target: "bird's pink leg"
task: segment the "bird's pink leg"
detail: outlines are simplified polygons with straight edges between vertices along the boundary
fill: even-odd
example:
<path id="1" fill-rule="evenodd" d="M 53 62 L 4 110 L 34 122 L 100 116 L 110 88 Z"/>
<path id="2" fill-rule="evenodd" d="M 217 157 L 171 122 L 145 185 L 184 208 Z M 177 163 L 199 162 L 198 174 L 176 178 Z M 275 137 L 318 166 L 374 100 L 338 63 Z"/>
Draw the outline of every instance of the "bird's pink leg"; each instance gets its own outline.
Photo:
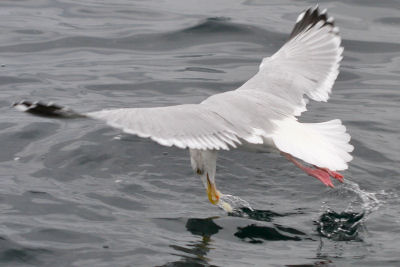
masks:
<path id="1" fill-rule="evenodd" d="M 334 186 L 330 178 L 330 174 L 334 175 L 338 174 L 339 175 L 343 178 L 344 177 L 337 173 L 324 168 L 320 168 L 318 167 L 315 169 L 308 167 L 303 165 L 299 162 L 291 155 L 287 153 L 283 152 L 280 153 L 283 155 L 290 161 L 309 175 L 316 178 L 326 185 L 333 188 Z M 334 176 L 336 179 L 339 179 Z"/>
<path id="2" fill-rule="evenodd" d="M 315 168 L 320 169 L 326 172 L 332 177 L 336 179 L 340 182 L 343 183 L 344 179 L 343 180 L 344 176 L 337 172 L 331 170 L 327 168 L 321 168 L 317 166 L 314 165 Z"/>

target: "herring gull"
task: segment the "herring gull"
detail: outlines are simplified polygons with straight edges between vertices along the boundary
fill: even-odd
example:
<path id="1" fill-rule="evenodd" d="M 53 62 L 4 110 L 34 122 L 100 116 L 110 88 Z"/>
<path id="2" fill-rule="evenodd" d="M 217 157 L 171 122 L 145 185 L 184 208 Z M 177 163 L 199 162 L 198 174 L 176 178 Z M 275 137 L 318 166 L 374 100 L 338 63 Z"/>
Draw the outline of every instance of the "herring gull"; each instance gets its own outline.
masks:
<path id="1" fill-rule="evenodd" d="M 342 58 L 343 49 L 339 32 L 332 17 L 328 17 L 326 10 L 320 12 L 318 7 L 308 9 L 299 15 L 288 40 L 276 53 L 263 59 L 256 74 L 236 90 L 212 95 L 199 104 L 189 104 L 150 108 L 123 108 L 91 112 L 82 114 L 57 105 L 38 102 L 21 101 L 13 105 L 18 109 L 38 115 L 54 117 L 87 117 L 103 121 L 113 127 L 121 129 L 127 133 L 150 139 L 163 146 L 175 146 L 182 149 L 189 149 L 192 169 L 200 176 L 206 189 L 209 201 L 213 204 L 219 204 L 221 193 L 217 190 L 215 181 L 217 154 L 218 150 L 228 150 L 236 148 L 254 151 L 275 151 L 284 156 L 307 174 L 318 179 L 325 185 L 333 187 L 331 177 L 343 182 L 343 176 L 335 171 L 346 170 L 353 157 L 349 154 L 354 148 L 349 144 L 350 136 L 339 119 L 318 123 L 300 123 L 297 118 L 305 111 L 308 99 L 326 102 L 339 72 L 339 64 Z M 308 164 L 302 164 L 299 160 Z"/>

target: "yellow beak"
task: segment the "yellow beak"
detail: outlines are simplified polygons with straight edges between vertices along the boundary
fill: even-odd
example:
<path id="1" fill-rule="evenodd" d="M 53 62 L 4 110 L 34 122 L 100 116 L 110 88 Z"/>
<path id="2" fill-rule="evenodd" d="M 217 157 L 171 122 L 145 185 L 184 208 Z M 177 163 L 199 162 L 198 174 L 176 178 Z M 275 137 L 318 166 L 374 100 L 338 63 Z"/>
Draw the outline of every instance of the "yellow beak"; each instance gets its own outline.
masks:
<path id="1" fill-rule="evenodd" d="M 211 203 L 215 205 L 219 202 L 220 194 L 218 190 L 216 188 L 215 183 L 212 183 L 209 178 L 208 173 L 207 174 L 207 192 L 208 198 Z"/>

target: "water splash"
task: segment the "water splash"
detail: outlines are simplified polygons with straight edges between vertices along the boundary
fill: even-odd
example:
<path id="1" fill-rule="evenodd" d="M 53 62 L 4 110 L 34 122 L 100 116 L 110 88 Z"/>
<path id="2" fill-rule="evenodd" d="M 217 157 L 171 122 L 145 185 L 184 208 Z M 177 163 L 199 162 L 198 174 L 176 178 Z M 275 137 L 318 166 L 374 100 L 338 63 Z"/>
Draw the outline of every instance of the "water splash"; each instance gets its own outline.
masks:
<path id="1" fill-rule="evenodd" d="M 368 192 L 360 188 L 358 184 L 346 179 L 343 189 L 352 192 L 361 200 L 361 211 L 357 212 L 353 211 L 353 206 L 354 200 L 342 213 L 338 213 L 328 208 L 320 217 L 316 224 L 318 225 L 317 229 L 321 236 L 337 241 L 361 240 L 358 236 L 359 230 L 368 215 L 379 208 L 383 204 L 377 197 L 378 193 Z"/>
<path id="2" fill-rule="evenodd" d="M 361 222 L 364 217 L 365 213 L 349 212 L 344 212 L 338 213 L 332 210 L 328 210 L 323 214 L 322 214 L 318 222 L 318 226 L 317 231 L 323 236 L 333 240 L 339 241 L 343 241 L 358 240 L 358 230 Z"/>
<path id="3" fill-rule="evenodd" d="M 354 193 L 359 197 L 361 201 L 361 205 L 363 212 L 367 215 L 376 210 L 382 205 L 382 203 L 377 197 L 377 193 L 372 192 L 368 192 L 364 190 L 361 189 L 358 184 L 349 180 L 346 180 L 343 189 L 350 191 Z M 351 208 L 351 204 L 348 208 L 348 209 Z"/>
<path id="4" fill-rule="evenodd" d="M 252 211 L 253 211 L 253 209 L 247 201 L 242 199 L 239 197 L 227 194 L 221 194 L 218 204 L 219 207 L 228 213 L 241 212 L 242 208 L 246 208 Z"/>

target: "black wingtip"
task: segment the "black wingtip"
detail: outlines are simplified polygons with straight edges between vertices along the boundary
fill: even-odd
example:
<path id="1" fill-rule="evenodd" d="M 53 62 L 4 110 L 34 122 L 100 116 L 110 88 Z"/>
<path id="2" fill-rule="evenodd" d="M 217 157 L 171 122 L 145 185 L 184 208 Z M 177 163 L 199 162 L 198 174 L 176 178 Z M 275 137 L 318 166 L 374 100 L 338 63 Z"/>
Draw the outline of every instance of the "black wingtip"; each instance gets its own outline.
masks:
<path id="1" fill-rule="evenodd" d="M 289 40 L 293 38 L 298 35 L 298 34 L 311 28 L 319 22 L 322 21 L 324 22 L 322 26 L 320 27 L 323 27 L 327 25 L 330 25 L 333 29 L 334 25 L 334 21 L 332 17 L 328 17 L 327 13 L 325 8 L 321 13 L 319 10 L 319 8 L 317 4 L 315 7 L 309 8 L 299 15 L 297 19 L 296 23 L 290 35 Z"/>
<path id="2" fill-rule="evenodd" d="M 39 102 L 33 102 L 24 100 L 19 102 L 15 102 L 12 106 L 17 109 L 21 111 L 33 114 L 38 116 L 52 118 L 74 118 L 85 117 L 85 116 L 67 108 L 51 103 L 46 104 Z"/>

